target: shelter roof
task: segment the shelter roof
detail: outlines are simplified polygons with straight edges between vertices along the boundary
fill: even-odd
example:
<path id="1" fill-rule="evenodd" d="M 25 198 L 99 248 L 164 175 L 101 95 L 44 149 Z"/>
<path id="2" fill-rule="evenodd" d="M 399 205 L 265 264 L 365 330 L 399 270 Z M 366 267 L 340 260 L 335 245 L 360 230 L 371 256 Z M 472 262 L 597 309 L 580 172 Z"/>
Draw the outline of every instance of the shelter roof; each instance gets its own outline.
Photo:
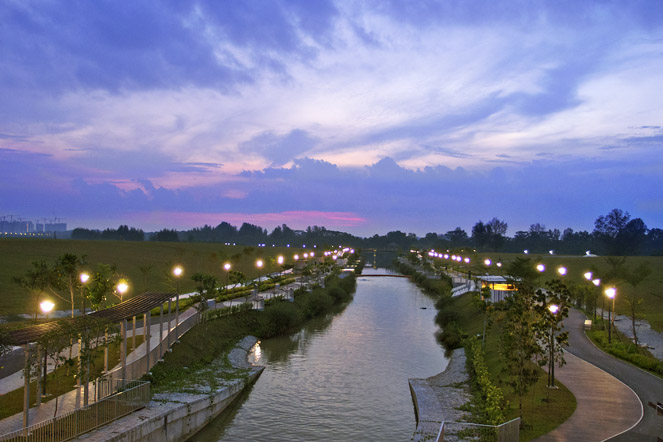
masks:
<path id="1" fill-rule="evenodd" d="M 109 308 L 91 313 L 87 316 L 93 318 L 105 319 L 111 322 L 118 322 L 145 313 L 171 299 L 177 295 L 174 293 L 157 293 L 147 292 L 133 297 L 128 300 Z M 48 322 L 10 331 L 9 334 L 8 343 L 12 345 L 21 345 L 36 341 L 43 335 L 59 328 L 75 320 L 75 318 L 60 319 L 62 320 Z"/>

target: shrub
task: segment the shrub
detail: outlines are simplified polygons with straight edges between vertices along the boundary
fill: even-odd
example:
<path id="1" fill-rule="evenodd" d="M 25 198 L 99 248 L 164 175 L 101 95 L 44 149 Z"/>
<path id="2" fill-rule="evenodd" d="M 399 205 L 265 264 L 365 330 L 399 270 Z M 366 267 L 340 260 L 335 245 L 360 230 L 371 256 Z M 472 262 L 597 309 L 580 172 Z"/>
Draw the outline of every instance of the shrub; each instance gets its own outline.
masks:
<path id="1" fill-rule="evenodd" d="M 330 310 L 334 303 L 334 299 L 326 293 L 324 289 L 318 289 L 313 290 L 312 292 L 304 295 L 296 299 L 296 305 L 301 311 L 302 315 L 306 318 L 311 318 L 327 312 Z"/>
<path id="2" fill-rule="evenodd" d="M 264 310 L 260 318 L 260 333 L 261 337 L 266 338 L 282 334 L 299 325 L 303 320 L 300 310 L 292 303 L 284 301 L 273 304 Z"/>

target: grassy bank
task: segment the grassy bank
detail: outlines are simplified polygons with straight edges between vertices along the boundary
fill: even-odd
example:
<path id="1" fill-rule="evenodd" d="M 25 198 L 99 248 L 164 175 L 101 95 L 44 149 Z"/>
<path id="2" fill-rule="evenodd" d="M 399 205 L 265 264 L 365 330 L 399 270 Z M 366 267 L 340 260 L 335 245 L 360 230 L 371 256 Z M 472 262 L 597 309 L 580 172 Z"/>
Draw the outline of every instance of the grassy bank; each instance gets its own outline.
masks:
<path id="1" fill-rule="evenodd" d="M 590 271 L 604 273 L 610 269 L 605 257 L 561 256 L 552 255 L 489 253 L 477 253 L 471 255 L 471 262 L 468 266 L 464 263 L 457 263 L 452 266 L 466 272 L 470 269 L 473 274 L 481 274 L 485 273 L 498 274 L 500 269 L 493 264 L 500 260 L 503 264 L 502 269 L 506 268 L 511 261 L 518 257 L 530 258 L 534 263 L 543 263 L 547 269 L 542 275 L 540 281 L 542 287 L 546 281 L 559 277 L 555 270 L 560 266 L 568 267 L 568 273 L 564 281 L 582 285 L 587 283 L 583 276 L 585 272 Z M 643 263 L 647 263 L 653 272 L 637 287 L 637 294 L 643 298 L 642 304 L 638 306 L 638 317 L 647 320 L 655 331 L 663 332 L 663 295 L 659 289 L 663 284 L 663 257 L 653 256 L 634 256 L 626 258 L 625 266 L 629 268 L 633 268 Z M 624 282 L 617 285 L 618 291 L 615 303 L 617 314 L 630 316 L 630 307 L 628 302 L 636 289 Z M 489 257 L 493 263 L 489 268 L 481 264 Z M 598 302 L 600 308 L 602 299 L 606 297 L 600 294 Z"/>
<path id="2" fill-rule="evenodd" d="M 115 264 L 119 272 L 129 280 L 130 288 L 127 297 L 146 291 L 162 292 L 175 290 L 175 282 L 171 275 L 174 265 L 181 265 L 185 270 L 180 282 L 180 292 L 191 292 L 195 290 L 194 282 L 189 278 L 198 271 L 215 276 L 220 284 L 225 285 L 227 274 L 222 268 L 224 262 L 230 262 L 233 269 L 244 273 L 248 279 L 258 278 L 259 274 L 254 262 L 260 257 L 266 264 L 260 272 L 263 277 L 268 273 L 278 271 L 279 267 L 274 258 L 278 255 L 284 255 L 287 264 L 293 264 L 293 255 L 303 251 L 291 248 L 263 248 L 239 246 L 227 246 L 216 243 L 178 243 L 162 242 L 92 241 L 0 238 L 0 295 L 2 299 L 2 308 L 0 312 L 3 316 L 34 312 L 34 301 L 25 290 L 11 281 L 12 277 L 23 276 L 32 266 L 32 261 L 43 260 L 52 265 L 60 255 L 67 253 L 87 256 L 88 270 L 93 270 L 97 263 Z M 56 310 L 70 310 L 70 303 L 56 299 Z M 80 300 L 76 300 L 76 305 L 80 306 Z"/>
<path id="3" fill-rule="evenodd" d="M 501 349 L 500 337 L 502 332 L 499 320 L 501 312 L 494 312 L 486 328 L 485 343 L 483 347 L 483 365 L 487 373 L 488 382 L 478 376 L 472 364 L 474 358 L 469 344 L 475 337 L 483 335 L 484 319 L 483 312 L 474 298 L 475 293 L 467 293 L 453 299 L 449 292 L 452 283 L 444 275 L 438 280 L 427 279 L 408 265 L 400 265 L 399 270 L 413 276 L 413 280 L 428 293 L 437 298 L 436 305 L 438 312 L 435 320 L 442 330 L 437 339 L 448 349 L 465 347 L 468 361 L 468 372 L 471 377 L 471 386 L 473 401 L 465 409 L 471 413 L 473 422 L 490 423 L 495 417 L 495 396 L 501 395 L 504 400 L 497 407 L 501 413 L 500 418 L 507 421 L 519 416 L 518 404 L 519 400 L 510 385 L 510 378 L 506 371 Z M 557 390 L 548 390 L 546 373 L 532 362 L 532 366 L 540 375 L 523 400 L 522 421 L 520 440 L 527 441 L 547 433 L 563 423 L 575 410 L 576 402 L 572 393 L 561 384 Z M 487 383 L 501 390 L 496 393 Z"/>

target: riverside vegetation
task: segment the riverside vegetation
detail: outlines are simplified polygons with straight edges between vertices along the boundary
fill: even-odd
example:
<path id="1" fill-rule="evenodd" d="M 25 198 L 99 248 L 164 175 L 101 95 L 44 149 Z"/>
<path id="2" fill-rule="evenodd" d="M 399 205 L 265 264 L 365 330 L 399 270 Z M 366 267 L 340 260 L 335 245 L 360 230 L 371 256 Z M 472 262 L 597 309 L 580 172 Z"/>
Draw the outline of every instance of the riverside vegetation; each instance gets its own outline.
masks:
<path id="1" fill-rule="evenodd" d="M 325 278 L 325 287 L 316 286 L 309 292 L 302 289 L 295 290 L 294 302 L 277 299 L 267 301 L 263 312 L 252 310 L 247 306 L 239 306 L 226 310 L 205 312 L 207 318 L 183 336 L 171 353 L 167 353 L 163 362 L 154 367 L 146 379 L 151 381 L 155 393 L 173 392 L 181 389 L 186 378 L 196 377 L 196 373 L 205 372 L 206 367 L 232 348 L 244 336 L 253 335 L 263 339 L 293 332 L 300 328 L 307 320 L 315 316 L 333 313 L 351 300 L 356 287 L 356 274 L 345 274 L 341 278 L 337 269 Z M 361 270 L 361 262 L 357 268 Z"/>
<path id="2" fill-rule="evenodd" d="M 519 388 L 518 377 L 509 367 L 506 354 L 504 311 L 496 309 L 487 310 L 478 293 L 470 292 L 452 299 L 451 293 L 452 283 L 450 278 L 438 269 L 436 278 L 427 277 L 423 269 L 433 270 L 430 263 L 422 262 L 415 257 L 409 256 L 409 264 L 397 261 L 396 266 L 400 272 L 411 276 L 413 281 L 436 300 L 436 322 L 441 329 L 437 340 L 448 350 L 464 347 L 467 357 L 467 366 L 473 398 L 464 408 L 469 414 L 468 421 L 489 424 L 498 424 L 521 416 L 520 440 L 527 441 L 547 433 L 565 421 L 575 410 L 576 402 L 571 392 L 559 383 L 559 389 L 551 390 L 547 388 L 546 373 L 534 362 L 528 360 L 524 367 L 532 380 L 527 389 Z M 484 319 L 487 319 L 484 346 L 480 339 L 484 329 Z"/>

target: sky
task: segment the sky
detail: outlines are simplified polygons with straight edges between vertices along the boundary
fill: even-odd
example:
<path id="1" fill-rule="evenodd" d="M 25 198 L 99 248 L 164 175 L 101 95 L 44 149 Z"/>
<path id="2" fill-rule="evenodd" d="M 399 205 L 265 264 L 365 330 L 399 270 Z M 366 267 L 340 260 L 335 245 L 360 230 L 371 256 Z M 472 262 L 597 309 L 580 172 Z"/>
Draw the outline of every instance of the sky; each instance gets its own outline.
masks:
<path id="1" fill-rule="evenodd" d="M 643 219 L 649 228 L 663 226 L 663 1 L 475 1 L 363 1 L 341 0 L 146 1 L 3 0 L 0 11 L 0 216 L 16 215 L 28 220 L 61 217 L 70 227 L 106 228 L 126 224 L 149 231 L 249 222 L 270 230 L 283 223 L 295 229 L 316 225 L 364 236 L 396 230 L 420 235 L 462 228 L 469 232 L 476 221 L 497 218 L 508 222 L 507 236 L 538 222 L 550 228 L 592 230 L 595 219 L 617 207 Z"/>

